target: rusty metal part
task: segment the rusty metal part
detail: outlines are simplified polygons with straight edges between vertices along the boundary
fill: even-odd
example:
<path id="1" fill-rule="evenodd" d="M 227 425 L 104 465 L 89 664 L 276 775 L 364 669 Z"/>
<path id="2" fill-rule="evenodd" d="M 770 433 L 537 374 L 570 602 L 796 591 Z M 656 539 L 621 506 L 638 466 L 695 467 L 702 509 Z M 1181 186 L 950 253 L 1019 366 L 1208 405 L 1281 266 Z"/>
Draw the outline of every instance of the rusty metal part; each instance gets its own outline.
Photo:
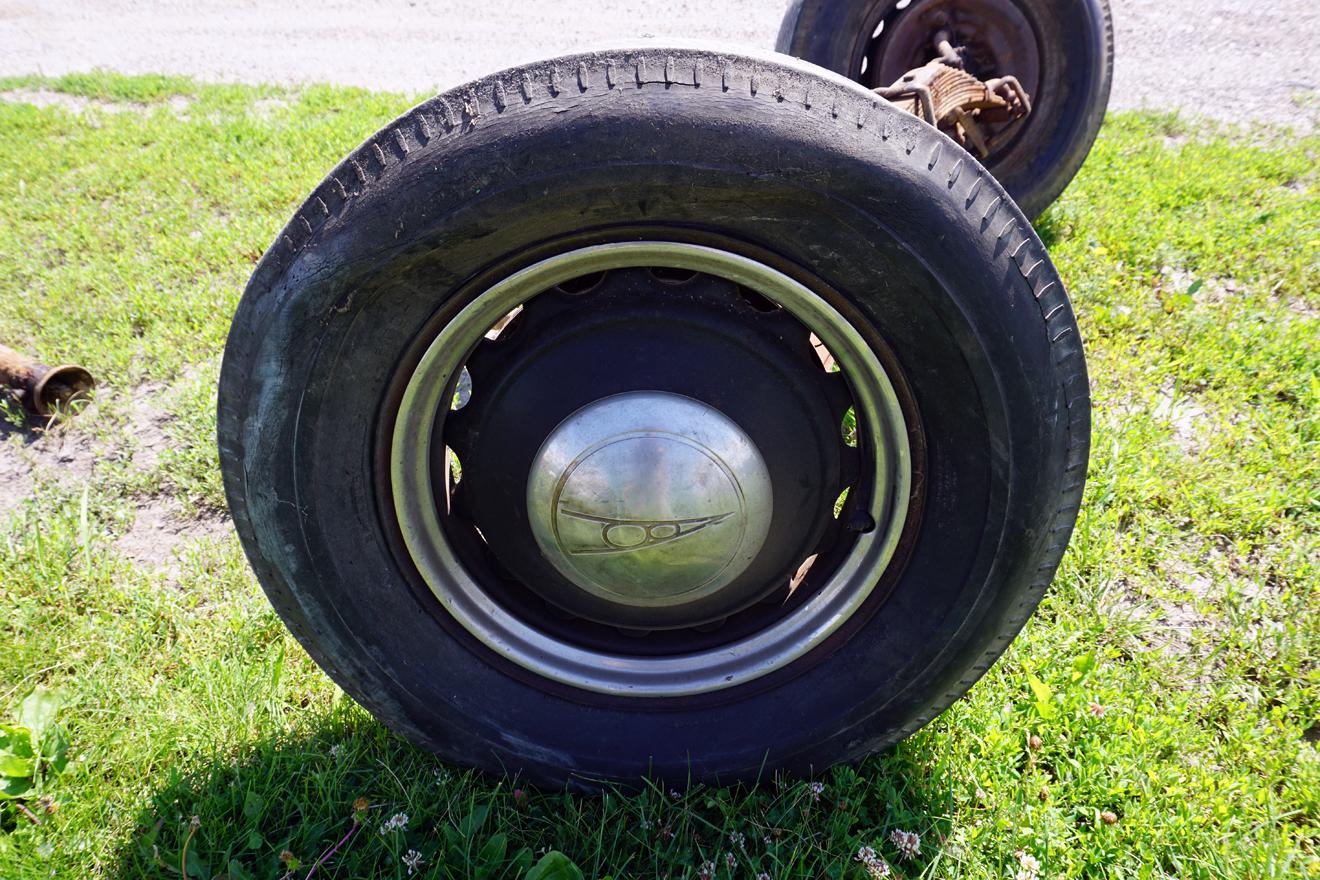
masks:
<path id="1" fill-rule="evenodd" d="M 934 57 L 943 57 L 953 66 L 962 68 L 984 80 L 1008 72 L 1016 76 L 1028 93 L 1034 94 L 1040 86 L 1040 51 L 1032 25 L 1024 16 L 1017 0 L 916 0 L 903 9 L 892 8 L 885 16 L 866 50 L 867 66 L 862 78 L 869 87 L 889 86 L 906 72 L 921 66 Z M 949 42 L 948 48 L 939 46 L 941 36 Z"/>
<path id="2" fill-rule="evenodd" d="M 1007 75 L 982 81 L 964 69 L 960 50 L 953 46 L 949 32 L 942 30 L 935 35 L 934 42 L 938 57 L 905 73 L 891 85 L 873 89 L 877 94 L 938 128 L 984 159 L 995 142 L 1012 129 L 1010 124 L 1025 118 L 1031 111 L 1031 98 L 1015 77 Z M 993 134 L 986 133 L 987 124 L 997 127 Z"/>
<path id="3" fill-rule="evenodd" d="M 985 161 L 994 149 L 1010 141 L 1031 109 L 1031 94 L 1039 85 L 1039 59 L 1031 29 L 1012 0 L 925 0 L 918 9 L 898 9 L 882 25 L 867 52 L 869 83 L 877 93 L 935 126 Z"/>
<path id="4" fill-rule="evenodd" d="M 949 66 L 961 69 L 965 67 L 961 53 L 952 44 L 952 36 L 948 30 L 942 30 L 937 33 L 935 40 L 935 47 L 941 61 Z"/>
<path id="5" fill-rule="evenodd" d="M 83 367 L 70 364 L 48 366 L 6 346 L 0 344 L 0 385 L 10 388 L 28 410 L 42 416 L 52 415 L 76 400 L 85 399 L 95 386 L 94 377 Z"/>

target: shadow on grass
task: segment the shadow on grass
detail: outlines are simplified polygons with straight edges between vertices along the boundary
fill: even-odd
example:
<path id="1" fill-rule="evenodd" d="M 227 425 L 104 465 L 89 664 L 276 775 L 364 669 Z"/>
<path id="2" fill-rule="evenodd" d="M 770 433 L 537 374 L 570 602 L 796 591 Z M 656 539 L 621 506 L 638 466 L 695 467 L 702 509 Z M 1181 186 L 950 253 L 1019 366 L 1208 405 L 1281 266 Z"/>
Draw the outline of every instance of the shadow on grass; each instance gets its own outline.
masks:
<path id="1" fill-rule="evenodd" d="M 1034 222 L 1033 226 L 1042 243 L 1047 250 L 1053 249 L 1059 241 L 1067 222 L 1064 216 L 1053 204 Z"/>
<path id="2" fill-rule="evenodd" d="M 24 408 L 20 400 L 9 389 L 0 387 L 0 443 L 8 443 L 12 437 L 18 437 L 22 446 L 28 446 L 42 437 L 48 420 L 34 415 Z"/>
<path id="3" fill-rule="evenodd" d="M 952 779 L 936 768 L 939 736 L 923 734 L 855 768 L 837 767 L 812 782 L 780 779 L 749 787 L 719 788 L 695 786 L 682 793 L 647 784 L 634 791 L 613 789 L 596 796 L 531 790 L 514 780 L 487 778 L 449 766 L 398 739 L 355 707 L 336 712 L 313 732 L 255 742 L 233 758 L 215 760 L 187 773 L 171 774 L 140 813 L 132 837 L 123 842 L 105 876 L 115 878 L 170 877 L 186 877 L 240 880 L 313 877 L 520 878 L 546 850 L 560 850 L 576 862 L 587 876 L 696 876 L 707 862 L 718 865 L 718 875 L 836 876 L 863 844 L 883 851 L 892 828 L 916 829 L 935 839 L 949 832 L 942 818 L 952 813 Z"/>

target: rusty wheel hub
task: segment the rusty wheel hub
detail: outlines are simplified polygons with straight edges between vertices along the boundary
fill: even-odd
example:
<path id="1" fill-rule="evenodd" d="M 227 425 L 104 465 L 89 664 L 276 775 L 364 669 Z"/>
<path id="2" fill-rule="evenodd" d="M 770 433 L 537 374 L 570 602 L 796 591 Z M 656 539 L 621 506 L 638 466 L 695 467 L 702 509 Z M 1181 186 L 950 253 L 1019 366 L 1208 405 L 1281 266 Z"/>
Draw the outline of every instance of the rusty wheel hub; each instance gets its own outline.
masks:
<path id="1" fill-rule="evenodd" d="M 1039 52 L 1031 26 L 1011 0 L 919 0 L 882 18 L 866 54 L 864 78 L 878 94 L 937 127 L 983 160 L 1011 139 L 1019 124 L 1031 111 L 1031 97 L 1039 82 Z"/>

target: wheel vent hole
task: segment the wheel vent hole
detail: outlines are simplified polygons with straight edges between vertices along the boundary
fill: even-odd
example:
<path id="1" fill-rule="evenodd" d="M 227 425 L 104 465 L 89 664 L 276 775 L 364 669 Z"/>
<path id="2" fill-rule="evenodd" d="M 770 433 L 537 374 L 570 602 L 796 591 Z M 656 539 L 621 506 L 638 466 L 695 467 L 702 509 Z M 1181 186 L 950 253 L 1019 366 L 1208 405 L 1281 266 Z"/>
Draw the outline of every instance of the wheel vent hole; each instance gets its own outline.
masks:
<path id="1" fill-rule="evenodd" d="M 593 291 L 601 284 L 605 277 L 605 272 L 595 272 L 567 280 L 556 285 L 556 289 L 563 293 L 571 295 L 582 295 Z"/>
<path id="2" fill-rule="evenodd" d="M 455 514 L 455 498 L 462 475 L 462 466 L 456 454 L 452 448 L 446 446 L 444 450 L 445 476 L 443 483 L 445 499 L 445 513 L 451 516 Z"/>
<path id="3" fill-rule="evenodd" d="M 843 417 L 841 424 L 841 432 L 845 445 L 855 448 L 858 446 L 858 439 L 855 408 L 849 407 Z"/>
<path id="4" fill-rule="evenodd" d="M 849 493 L 851 487 L 846 487 L 837 498 L 833 506 L 833 516 L 837 521 L 840 517 L 848 497 Z"/>
<path id="5" fill-rule="evenodd" d="M 470 401 L 472 393 L 472 379 L 469 371 L 465 365 L 461 371 L 451 403 L 451 411 L 462 410 Z"/>
<path id="6" fill-rule="evenodd" d="M 739 294 L 746 304 L 756 311 L 764 313 L 768 313 L 778 311 L 780 306 L 761 294 L 748 288 L 739 286 Z"/>
<path id="7" fill-rule="evenodd" d="M 832 354 L 820 339 L 813 333 L 808 336 L 811 344 L 821 362 L 823 368 L 828 372 L 838 372 L 840 368 Z"/>
<path id="8" fill-rule="evenodd" d="M 790 596 L 800 586 L 807 576 L 818 557 L 818 554 L 812 554 L 802 562 L 789 582 L 789 590 Z"/>
<path id="9" fill-rule="evenodd" d="M 492 341 L 510 334 L 516 318 L 523 312 L 523 305 L 517 306 L 496 322 L 485 334 L 485 338 Z"/>
<path id="10" fill-rule="evenodd" d="M 648 270 L 655 279 L 666 285 L 678 285 L 685 284 L 696 278 L 699 273 L 695 270 L 671 267 L 652 267 Z"/>

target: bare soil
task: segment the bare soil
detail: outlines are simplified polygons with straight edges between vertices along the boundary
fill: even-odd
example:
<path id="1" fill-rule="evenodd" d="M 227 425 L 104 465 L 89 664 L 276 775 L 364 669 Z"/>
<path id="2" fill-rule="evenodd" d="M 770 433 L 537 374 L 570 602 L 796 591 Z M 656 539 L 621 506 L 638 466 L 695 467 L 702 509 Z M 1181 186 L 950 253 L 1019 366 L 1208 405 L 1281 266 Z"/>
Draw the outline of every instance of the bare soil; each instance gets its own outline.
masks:
<path id="1" fill-rule="evenodd" d="M 167 497 L 142 498 L 136 508 L 134 522 L 130 529 L 116 540 L 115 548 L 133 562 L 162 571 L 169 582 L 177 582 L 180 575 L 179 551 L 188 543 L 200 540 L 220 540 L 232 533 L 232 522 L 226 513 L 208 512 L 188 517 L 176 501 Z"/>
<path id="2" fill-rule="evenodd" d="M 170 387 L 154 382 L 129 391 L 124 399 L 108 398 L 59 422 L 30 421 L 21 426 L 9 421 L 0 422 L 0 530 L 18 514 L 25 501 L 50 488 L 77 488 L 96 479 L 104 466 L 126 462 L 131 469 L 148 474 L 157 468 L 161 454 L 173 441 L 166 430 L 172 417 L 160 402 Z M 232 533 L 232 524 L 226 512 L 204 511 L 188 516 L 179 500 L 164 494 L 135 496 L 133 524 L 115 542 L 115 548 L 135 563 L 166 572 L 168 580 L 177 580 L 178 551 L 188 542 L 200 539 L 219 539 Z M 96 406 L 120 407 L 127 415 L 127 432 L 109 430 L 101 437 L 86 426 L 114 421 L 97 419 Z"/>

